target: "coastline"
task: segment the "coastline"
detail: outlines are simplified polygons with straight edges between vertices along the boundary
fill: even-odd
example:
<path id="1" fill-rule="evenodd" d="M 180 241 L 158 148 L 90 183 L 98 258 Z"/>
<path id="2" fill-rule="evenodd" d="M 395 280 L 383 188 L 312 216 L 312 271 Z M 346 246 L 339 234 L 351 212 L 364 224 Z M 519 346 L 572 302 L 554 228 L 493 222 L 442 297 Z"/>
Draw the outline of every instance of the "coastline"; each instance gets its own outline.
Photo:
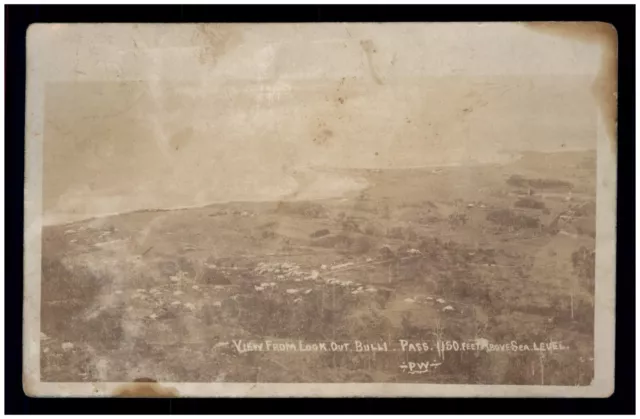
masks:
<path id="1" fill-rule="evenodd" d="M 278 201 L 313 201 L 317 200 L 341 198 L 355 192 L 361 191 L 369 186 L 368 182 L 362 177 L 333 173 L 331 169 L 306 169 L 302 171 L 298 171 L 286 177 L 296 184 L 295 188 L 286 188 L 278 193 L 274 193 L 263 198 L 259 197 L 253 197 L 249 199 L 242 197 L 235 199 L 215 200 L 189 205 L 137 208 L 125 209 L 118 211 L 99 213 L 91 215 L 85 214 L 55 213 L 43 216 L 42 227 L 63 226 L 126 214 L 144 212 L 163 212 L 203 208 L 214 205 L 229 204 L 243 202 L 260 203 Z"/>

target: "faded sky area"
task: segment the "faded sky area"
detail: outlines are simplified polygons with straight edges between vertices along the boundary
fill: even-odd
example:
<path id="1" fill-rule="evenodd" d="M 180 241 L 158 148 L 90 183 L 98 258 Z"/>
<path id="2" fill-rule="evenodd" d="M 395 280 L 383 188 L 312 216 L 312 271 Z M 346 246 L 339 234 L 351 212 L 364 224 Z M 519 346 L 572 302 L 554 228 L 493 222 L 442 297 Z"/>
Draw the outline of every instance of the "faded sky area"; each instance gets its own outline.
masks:
<path id="1" fill-rule="evenodd" d="M 548 151 L 595 148 L 598 111 L 591 89 L 601 61 L 600 46 L 538 33 L 517 24 L 266 24 L 258 25 L 43 25 L 29 32 L 30 81 L 44 88 L 43 119 L 43 186 L 45 222 L 59 222 L 139 209 L 197 206 L 219 201 L 278 199 L 297 191 L 296 173 L 316 167 L 406 167 L 491 162 L 509 158 L 509 153 L 527 150 Z M 336 181 L 348 189 L 357 185 L 325 174 L 309 185 L 321 195 L 323 187 L 334 190 Z"/>

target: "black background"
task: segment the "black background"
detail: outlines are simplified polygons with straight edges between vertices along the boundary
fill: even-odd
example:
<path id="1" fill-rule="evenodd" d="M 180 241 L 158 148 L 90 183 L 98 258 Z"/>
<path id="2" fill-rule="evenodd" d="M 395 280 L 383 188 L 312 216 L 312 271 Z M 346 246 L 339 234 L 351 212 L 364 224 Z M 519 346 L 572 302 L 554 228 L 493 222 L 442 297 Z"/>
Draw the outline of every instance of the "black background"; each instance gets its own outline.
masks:
<path id="1" fill-rule="evenodd" d="M 635 80 L 635 5 L 613 6 L 580 5 L 564 6 L 495 5 L 399 6 L 317 6 L 309 5 L 275 6 L 182 6 L 176 5 L 148 6 L 103 6 L 91 5 L 69 6 L 5 6 L 5 245 L 5 414 L 103 414 L 132 413 L 159 414 L 241 414 L 275 413 L 324 414 L 334 413 L 383 414 L 476 414 L 541 414 L 556 413 L 635 414 L 635 198 Z M 615 392 L 609 399 L 363 399 L 101 399 L 29 398 L 24 394 L 22 386 L 22 317 L 25 89 L 25 46 L 27 26 L 32 23 L 122 22 L 338 22 L 357 22 L 538 21 L 599 21 L 613 24 L 618 32 L 619 49 L 618 176 L 618 212 Z"/>

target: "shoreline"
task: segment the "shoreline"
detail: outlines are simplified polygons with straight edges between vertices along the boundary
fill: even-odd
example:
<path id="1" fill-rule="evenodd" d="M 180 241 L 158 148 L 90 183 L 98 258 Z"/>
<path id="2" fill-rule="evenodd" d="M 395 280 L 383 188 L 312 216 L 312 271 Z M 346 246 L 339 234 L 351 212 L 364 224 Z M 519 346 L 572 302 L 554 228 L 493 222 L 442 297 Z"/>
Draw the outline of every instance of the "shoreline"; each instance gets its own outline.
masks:
<path id="1" fill-rule="evenodd" d="M 125 209 L 118 211 L 90 214 L 80 214 L 76 215 L 67 213 L 50 214 L 42 217 L 42 227 L 66 226 L 77 223 L 93 221 L 121 215 L 145 212 L 163 212 L 205 208 L 213 205 L 264 203 L 282 201 L 312 201 L 345 198 L 354 193 L 365 190 L 372 185 L 366 177 L 358 174 L 364 172 L 386 172 L 418 170 L 433 171 L 490 166 L 505 166 L 516 163 L 532 153 L 537 154 L 576 153 L 594 152 L 595 150 L 587 149 L 583 150 L 559 150 L 555 152 L 543 152 L 531 151 L 503 153 L 503 158 L 492 161 L 478 161 L 462 163 L 444 163 L 429 165 L 406 167 L 308 167 L 296 169 L 291 173 L 286 173 L 286 180 L 295 182 L 296 186 L 270 196 L 260 196 L 256 193 L 254 198 L 223 199 L 211 200 L 201 204 L 168 206 L 151 206 L 140 208 Z M 90 201 L 91 197 L 85 198 Z"/>
<path id="2" fill-rule="evenodd" d="M 293 202 L 298 201 L 314 201 L 331 199 L 344 198 L 351 194 L 365 189 L 370 185 L 363 177 L 347 176 L 335 173 L 329 174 L 321 169 L 306 169 L 303 174 L 289 175 L 289 178 L 296 182 L 296 189 L 290 192 L 263 198 L 247 199 L 214 200 L 205 204 L 185 205 L 170 207 L 144 208 L 103 213 L 90 216 L 73 217 L 68 214 L 56 214 L 42 217 L 42 227 L 54 227 L 67 226 L 79 223 L 95 221 L 116 216 L 146 212 L 164 212 L 205 208 L 213 205 L 264 203 L 283 201 Z M 319 189 L 318 186 L 328 184 L 334 187 Z M 333 175 L 333 179 L 326 179 Z M 333 172 L 330 168 L 327 172 Z"/>

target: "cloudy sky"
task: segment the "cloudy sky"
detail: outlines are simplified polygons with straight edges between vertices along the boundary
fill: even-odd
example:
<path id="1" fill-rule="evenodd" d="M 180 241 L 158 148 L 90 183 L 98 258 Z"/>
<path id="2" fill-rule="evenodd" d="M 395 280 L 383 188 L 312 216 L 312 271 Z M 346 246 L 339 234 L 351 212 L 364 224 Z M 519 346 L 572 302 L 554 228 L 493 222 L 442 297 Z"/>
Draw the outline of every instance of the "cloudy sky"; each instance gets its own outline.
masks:
<path id="1" fill-rule="evenodd" d="M 597 108 L 590 89 L 601 62 L 599 46 L 538 33 L 516 24 L 374 24 L 266 25 L 48 25 L 30 33 L 30 67 L 43 89 L 44 173 L 43 186 L 45 218 L 64 220 L 145 208 L 195 206 L 217 201 L 240 199 L 275 199 L 296 189 L 291 173 L 310 167 L 401 167 L 497 161 L 511 151 L 534 150 L 594 149 Z"/>

